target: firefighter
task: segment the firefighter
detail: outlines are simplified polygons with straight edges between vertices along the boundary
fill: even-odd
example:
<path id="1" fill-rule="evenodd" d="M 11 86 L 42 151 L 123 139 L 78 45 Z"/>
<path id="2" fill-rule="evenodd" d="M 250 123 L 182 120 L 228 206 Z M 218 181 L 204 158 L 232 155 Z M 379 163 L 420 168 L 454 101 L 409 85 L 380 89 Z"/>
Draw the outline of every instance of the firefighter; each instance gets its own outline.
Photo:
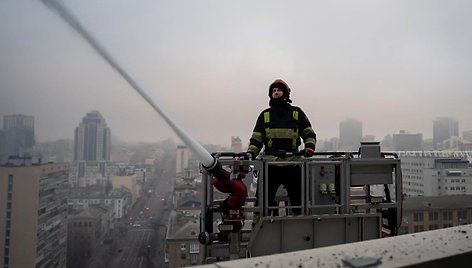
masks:
<path id="1" fill-rule="evenodd" d="M 280 152 L 299 153 L 298 149 L 301 144 L 301 137 L 304 142 L 304 150 L 302 153 L 307 157 L 311 156 L 315 153 L 316 139 L 316 134 L 312 128 L 309 120 L 301 108 L 291 105 L 290 94 L 290 89 L 285 81 L 278 79 L 269 85 L 269 105 L 270 107 L 261 112 L 257 119 L 250 141 L 247 153 L 251 155 L 253 160 L 259 154 L 264 146 L 264 158 L 273 161 L 296 161 L 301 159 L 301 156 L 287 156 Z M 300 165 L 269 165 L 268 174 L 269 179 L 267 193 L 269 206 L 277 206 L 274 200 L 276 192 L 280 185 L 284 185 L 287 190 L 290 200 L 292 206 L 301 206 L 301 169 Z M 301 214 L 301 209 L 291 209 L 294 214 Z M 257 222 L 260 216 L 256 213 L 252 222 Z M 278 215 L 278 210 L 271 210 L 272 215 Z M 257 199 L 256 207 L 260 201 Z"/>

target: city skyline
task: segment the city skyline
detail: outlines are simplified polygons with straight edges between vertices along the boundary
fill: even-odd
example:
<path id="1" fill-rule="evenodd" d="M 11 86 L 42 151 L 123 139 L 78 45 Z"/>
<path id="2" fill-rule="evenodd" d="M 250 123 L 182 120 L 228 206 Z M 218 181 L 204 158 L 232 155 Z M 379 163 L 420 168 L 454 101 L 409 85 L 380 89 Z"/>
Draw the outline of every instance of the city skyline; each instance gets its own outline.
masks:
<path id="1" fill-rule="evenodd" d="M 433 141 L 433 135 L 424 137 L 424 133 L 420 132 L 414 132 L 403 129 L 400 129 L 396 131 L 391 133 L 385 133 L 380 136 L 375 135 L 375 141 L 382 141 L 389 134 L 391 138 L 395 135 L 402 134 L 411 134 L 413 135 L 420 134 L 423 136 L 423 140 L 429 140 Z M 179 138 L 171 135 L 166 138 L 161 139 L 152 141 L 126 140 L 122 139 L 119 133 L 112 132 L 110 141 L 129 142 L 149 142 L 151 143 L 156 142 L 160 142 L 170 138 L 171 139 L 178 143 L 181 143 Z M 77 126 L 73 132 L 71 136 L 60 137 L 56 139 L 44 140 L 39 140 L 35 134 L 34 138 L 38 143 L 45 142 L 52 142 L 60 140 L 69 140 L 74 141 L 74 134 L 77 130 Z M 460 128 L 462 122 L 459 122 L 453 118 L 443 117 L 438 117 L 431 122 L 431 128 L 434 129 L 434 123 L 439 119 L 451 119 L 458 122 L 459 132 L 457 137 L 464 138 L 463 137 L 463 132 L 471 132 L 472 130 L 464 130 Z M 366 137 L 372 135 L 363 131 L 363 121 L 356 118 L 347 118 L 339 122 L 338 128 L 343 122 L 354 120 L 355 121 L 359 121 L 361 124 L 362 137 Z M 242 141 L 242 145 L 244 145 L 244 141 L 238 136 L 229 136 L 227 142 L 219 144 L 215 143 L 201 143 L 204 144 L 208 144 L 226 146 L 231 147 L 231 139 L 234 137 L 239 137 Z M 336 136 L 326 137 L 318 137 L 318 140 L 328 141 L 334 138 L 340 139 L 340 131 L 339 127 L 338 132 Z M 98 113 L 104 122 L 107 129 L 111 129 L 107 126 L 106 119 L 100 113 L 100 111 L 92 111 L 85 114 Z M 26 115 L 20 113 L 13 115 L 4 115 L 7 116 L 12 116 L 31 117 L 35 118 L 35 115 Z M 84 116 L 81 121 L 85 120 Z M 78 125 L 84 124 L 82 122 Z M 463 139 L 467 139 L 469 137 L 466 137 Z M 0 119 L 2 121 L 3 116 Z M 0 131 L 4 131 L 1 128 Z"/>
<path id="2" fill-rule="evenodd" d="M 459 120 L 460 132 L 472 129 L 470 104 L 472 79 L 467 73 L 472 67 L 470 17 L 467 12 L 472 6 L 469 1 L 411 1 L 347 3 L 304 1 L 295 4 L 282 1 L 243 1 L 224 3 L 201 1 L 186 3 L 176 2 L 144 1 L 132 6 L 128 1 L 64 1 L 82 22 L 167 112 L 194 138 L 204 144 L 230 144 L 230 136 L 239 136 L 245 145 L 248 141 L 258 113 L 268 105 L 267 88 L 277 78 L 283 78 L 292 89 L 293 104 L 302 107 L 308 116 L 320 140 L 338 136 L 338 123 L 350 117 L 363 121 L 363 134 L 372 134 L 380 141 L 385 135 L 405 130 L 411 133 L 422 133 L 425 139 L 432 138 L 432 121 L 439 117 L 450 117 Z M 37 141 L 48 141 L 71 137 L 76 123 L 87 111 L 100 110 L 110 127 L 122 140 L 152 142 L 172 138 L 179 141 L 166 123 L 67 25 L 38 0 L 1 1 L 0 9 L 0 115 L 21 113 L 35 116 Z"/>

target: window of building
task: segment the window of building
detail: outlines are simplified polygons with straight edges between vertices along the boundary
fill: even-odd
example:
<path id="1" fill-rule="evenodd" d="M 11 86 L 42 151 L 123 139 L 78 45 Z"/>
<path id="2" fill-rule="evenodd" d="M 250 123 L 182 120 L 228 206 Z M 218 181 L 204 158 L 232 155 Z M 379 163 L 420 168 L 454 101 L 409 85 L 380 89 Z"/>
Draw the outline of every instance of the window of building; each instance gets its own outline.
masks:
<path id="1" fill-rule="evenodd" d="M 422 225 L 415 225 L 413 229 L 414 229 L 414 232 L 420 232 L 424 231 L 424 226 Z"/>
<path id="2" fill-rule="evenodd" d="M 457 212 L 457 216 L 459 221 L 462 220 L 467 220 L 467 210 L 458 210 Z"/>
<path id="3" fill-rule="evenodd" d="M 439 225 L 437 224 L 431 224 L 433 225 L 429 225 L 429 230 L 434 230 L 439 228 Z"/>
<path id="4" fill-rule="evenodd" d="M 416 212 L 418 213 L 414 213 L 414 221 L 418 222 L 419 221 L 423 221 L 423 212 Z"/>
<path id="5" fill-rule="evenodd" d="M 444 211 L 443 214 L 443 220 L 452 220 L 452 211 Z"/>
<path id="6" fill-rule="evenodd" d="M 452 227 L 452 224 L 448 223 L 444 223 L 446 224 L 443 224 L 443 228 L 447 228 Z"/>
<path id="7" fill-rule="evenodd" d="M 198 254 L 190 254 L 191 264 L 197 264 L 198 262 Z"/>
<path id="8" fill-rule="evenodd" d="M 180 248 L 181 251 L 185 251 L 186 249 L 186 244 L 185 243 L 181 243 Z"/>
<path id="9" fill-rule="evenodd" d="M 430 221 L 434 221 L 438 220 L 439 216 L 438 218 L 438 212 L 429 212 L 429 219 Z"/>
<path id="10" fill-rule="evenodd" d="M 401 226 L 400 229 L 400 234 L 408 234 L 409 233 L 408 230 L 408 226 Z"/>
<path id="11" fill-rule="evenodd" d="M 190 252 L 191 254 L 195 253 L 199 253 L 199 243 L 190 243 Z"/>

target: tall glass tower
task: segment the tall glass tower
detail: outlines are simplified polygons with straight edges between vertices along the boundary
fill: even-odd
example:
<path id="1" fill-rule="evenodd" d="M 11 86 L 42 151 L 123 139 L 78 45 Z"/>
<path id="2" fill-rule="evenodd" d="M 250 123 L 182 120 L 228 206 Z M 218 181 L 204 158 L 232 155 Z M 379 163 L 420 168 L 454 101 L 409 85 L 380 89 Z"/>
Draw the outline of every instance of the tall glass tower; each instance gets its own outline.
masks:
<path id="1" fill-rule="evenodd" d="M 102 115 L 97 111 L 93 111 L 86 114 L 79 125 L 75 130 L 75 141 L 74 160 L 79 161 L 79 160 L 92 161 L 110 161 L 110 148 L 111 132 L 106 123 Z"/>

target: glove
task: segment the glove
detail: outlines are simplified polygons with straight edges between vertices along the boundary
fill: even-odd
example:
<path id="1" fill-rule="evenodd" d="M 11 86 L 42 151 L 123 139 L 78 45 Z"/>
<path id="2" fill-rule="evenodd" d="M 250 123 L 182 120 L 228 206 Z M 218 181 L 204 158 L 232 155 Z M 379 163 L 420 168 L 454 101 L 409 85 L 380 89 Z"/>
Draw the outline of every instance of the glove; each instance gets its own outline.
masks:
<path id="1" fill-rule="evenodd" d="M 251 158 L 251 160 L 255 160 L 257 156 L 253 153 L 251 152 L 246 152 L 246 155 L 244 156 L 244 160 L 249 160 L 249 155 Z"/>
<path id="2" fill-rule="evenodd" d="M 306 157 L 310 157 L 314 155 L 315 151 L 315 149 L 313 148 L 306 147 L 304 150 L 304 156 Z"/>

